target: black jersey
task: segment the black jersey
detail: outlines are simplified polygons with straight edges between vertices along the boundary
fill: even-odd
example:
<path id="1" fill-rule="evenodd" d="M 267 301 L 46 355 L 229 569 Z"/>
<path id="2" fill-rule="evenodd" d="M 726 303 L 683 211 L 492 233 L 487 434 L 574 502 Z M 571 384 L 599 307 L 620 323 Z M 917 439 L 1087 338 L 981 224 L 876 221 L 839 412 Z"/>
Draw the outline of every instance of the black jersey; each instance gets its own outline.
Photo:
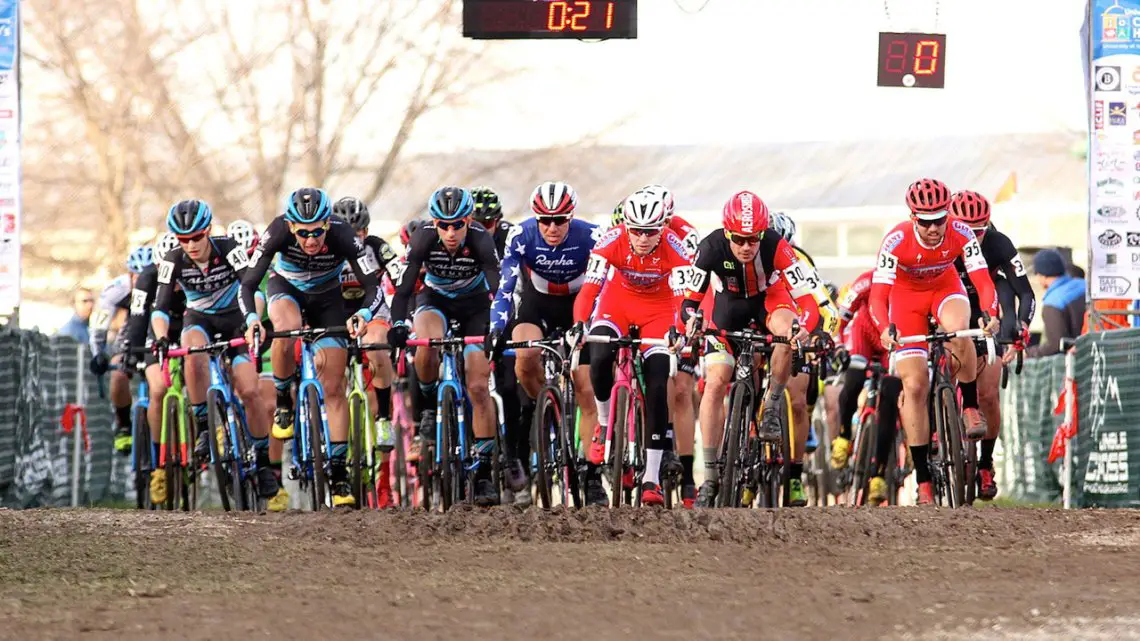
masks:
<path id="1" fill-rule="evenodd" d="M 367 236 L 363 241 L 364 251 L 367 256 L 366 260 L 377 264 L 394 281 L 398 278 L 402 268 L 396 254 L 387 242 L 377 236 Z M 363 300 L 365 293 L 364 287 L 350 265 L 340 273 L 340 281 L 343 298 L 353 306 L 358 306 Z"/>
<path id="2" fill-rule="evenodd" d="M 1017 302 L 1017 310 L 1010 308 L 1011 299 L 1007 296 L 999 298 L 1003 314 L 1000 332 L 1000 337 L 1006 339 L 1016 338 L 1016 325 L 1013 319 L 1018 319 L 1027 325 L 1034 319 L 1036 303 L 1034 294 L 1018 251 L 1010 239 L 991 225 L 982 237 L 980 242 L 982 253 L 996 288 L 1002 282 L 1007 283 L 1014 294 Z M 964 285 L 973 310 L 979 310 L 980 305 L 976 289 L 967 275 L 963 261 L 961 257 L 955 261 L 955 266 Z"/>
<path id="3" fill-rule="evenodd" d="M 464 298 L 496 291 L 499 283 L 499 262 L 492 235 L 479 224 L 469 225 L 463 242 L 454 255 L 445 248 L 433 223 L 417 230 L 410 238 L 407 265 L 399 282 L 392 303 L 392 315 L 396 320 L 407 317 L 408 305 L 420 273 L 424 269 L 423 280 L 425 287 L 447 298 Z"/>
<path id="4" fill-rule="evenodd" d="M 229 313 L 238 310 L 238 296 L 241 279 L 249 263 L 249 258 L 244 247 L 229 237 L 209 237 L 211 249 L 207 262 L 201 265 L 194 262 L 181 247 L 176 247 L 160 259 L 157 264 L 157 277 L 158 287 L 154 304 L 154 313 L 164 315 L 169 319 L 173 303 L 175 286 L 180 286 L 184 293 L 186 309 L 202 314 L 217 315 Z"/>
<path id="5" fill-rule="evenodd" d="M 128 348 L 145 347 L 151 314 L 154 309 L 159 287 L 157 265 L 150 265 L 139 274 L 132 290 L 127 326 Z M 174 336 L 181 333 L 182 319 L 186 310 L 186 298 L 184 292 L 176 286 L 172 294 L 168 314 L 168 320 L 171 328 L 168 334 Z"/>
<path id="6" fill-rule="evenodd" d="M 748 298 L 759 297 L 783 275 L 794 298 L 810 294 L 814 284 L 814 268 L 803 262 L 792 247 L 777 234 L 767 233 L 761 237 L 756 257 L 747 263 L 743 263 L 732 253 L 730 242 L 723 229 L 718 229 L 705 237 L 698 246 L 688 292 L 682 306 L 691 313 L 699 307 L 708 288 L 711 274 L 715 274 L 721 281 L 724 295 L 736 298 Z"/>

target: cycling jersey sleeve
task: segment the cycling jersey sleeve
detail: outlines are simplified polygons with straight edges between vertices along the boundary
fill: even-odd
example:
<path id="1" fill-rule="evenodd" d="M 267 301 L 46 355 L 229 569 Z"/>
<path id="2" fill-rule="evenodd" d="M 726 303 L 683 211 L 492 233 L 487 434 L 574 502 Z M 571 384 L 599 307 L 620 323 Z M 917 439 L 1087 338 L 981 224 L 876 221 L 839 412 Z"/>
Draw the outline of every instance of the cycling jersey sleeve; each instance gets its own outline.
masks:
<path id="1" fill-rule="evenodd" d="M 249 260 L 249 266 L 246 270 L 241 280 L 239 303 L 242 315 L 249 321 L 252 315 L 257 316 L 255 299 L 256 293 L 259 289 L 262 279 L 268 271 L 275 256 L 284 248 L 288 238 L 288 229 L 283 217 L 279 217 L 270 223 L 261 237 L 258 246 Z"/>
<path id="2" fill-rule="evenodd" d="M 839 332 L 843 332 L 847 325 L 867 302 L 871 288 L 873 272 L 866 272 L 853 281 L 840 302 L 840 317 Z"/>
<path id="3" fill-rule="evenodd" d="M 428 254 L 437 237 L 437 231 L 433 228 L 421 228 L 412 236 L 406 256 L 407 262 L 397 283 L 391 306 L 393 321 L 398 322 L 405 322 L 408 316 L 408 307 L 422 268 L 424 260 Z"/>
<path id="4" fill-rule="evenodd" d="M 992 316 L 997 314 L 997 299 L 992 279 L 979 242 L 971 229 L 964 223 L 958 220 L 952 220 L 949 233 L 957 234 L 962 245 L 961 256 L 968 275 L 978 294 L 979 304 L 981 310 Z"/>
<path id="5" fill-rule="evenodd" d="M 1018 251 L 1009 238 L 1003 235 L 1000 241 L 999 253 L 1003 261 L 998 265 L 1005 274 L 1005 279 L 1009 284 L 1016 298 L 1017 310 L 1017 318 L 1027 326 L 1031 323 L 1035 316 L 1036 308 L 1035 296 L 1023 263 Z M 1007 309 L 1003 306 L 1003 316 L 1013 318 L 1012 309 Z M 1014 335 L 1006 335 L 1005 338 L 1014 338 Z M 1005 335 L 1005 325 L 1003 321 L 1003 335 Z M 1016 335 L 1016 326 L 1013 331 Z"/>
<path id="6" fill-rule="evenodd" d="M 673 296 L 675 319 L 679 329 L 684 329 L 680 325 L 689 317 L 682 313 L 682 306 L 687 291 L 692 287 L 692 283 L 695 278 L 692 260 L 693 253 L 690 248 L 686 247 L 681 237 L 670 230 L 667 230 L 661 242 L 664 248 L 668 263 L 671 268 L 669 282 Z"/>
<path id="7" fill-rule="evenodd" d="M 521 272 L 525 265 L 525 259 L 527 240 L 521 237 L 522 233 L 522 225 L 517 225 L 509 232 L 505 240 L 501 273 L 500 283 L 491 308 L 490 326 L 493 331 L 500 332 L 504 331 L 513 311 L 513 303 L 514 291 Z"/>
<path id="8" fill-rule="evenodd" d="M 128 277 L 124 275 L 114 279 L 106 285 L 100 294 L 89 320 L 90 333 L 89 338 L 89 347 L 94 355 L 103 351 L 108 333 L 119 308 L 120 308 L 124 298 L 130 296 L 130 287 Z"/>
<path id="9" fill-rule="evenodd" d="M 157 278 L 158 270 L 152 266 L 144 270 L 139 276 L 132 291 L 126 330 L 127 334 L 129 347 L 139 347 L 145 344 L 150 311 L 153 305 L 158 285 Z"/>
<path id="10" fill-rule="evenodd" d="M 331 227 L 326 241 L 330 251 L 348 262 L 364 290 L 364 295 L 359 314 L 365 316 L 365 321 L 369 321 L 379 311 L 384 301 L 383 297 L 379 295 L 379 286 L 378 273 L 381 267 L 378 261 L 379 255 L 368 251 L 365 243 L 357 238 L 349 226 Z"/>
<path id="11" fill-rule="evenodd" d="M 781 239 L 778 243 L 773 261 L 773 267 L 779 271 L 791 294 L 801 312 L 801 322 L 804 328 L 812 332 L 819 326 L 821 317 L 819 306 L 811 291 L 815 285 L 822 286 L 822 282 L 812 266 L 798 256 L 790 244 Z"/>
<path id="12" fill-rule="evenodd" d="M 155 317 L 162 317 L 167 323 L 167 335 L 163 336 L 156 333 L 157 338 L 169 338 L 168 334 L 170 325 L 170 319 L 169 314 L 175 286 L 174 274 L 180 257 L 183 253 L 180 248 L 175 248 L 156 263 L 157 269 L 157 288 L 151 314 L 152 322 Z"/>
<path id="13" fill-rule="evenodd" d="M 792 276 L 797 279 L 805 281 L 804 288 L 809 290 L 810 295 L 816 304 L 820 314 L 819 326 L 827 335 L 837 336 L 839 327 L 839 312 L 826 287 L 823 280 L 818 274 L 811 258 L 806 253 L 793 245 L 793 249 L 800 263 L 794 270 Z"/>
<path id="14" fill-rule="evenodd" d="M 889 318 L 889 301 L 890 289 L 894 286 L 897 274 L 898 264 L 898 259 L 894 252 L 901 244 L 904 237 L 904 231 L 896 228 L 886 235 L 882 243 L 876 259 L 876 267 L 873 273 L 868 306 L 873 324 L 881 332 L 888 328 Z"/>
<path id="15" fill-rule="evenodd" d="M 694 263 L 690 275 L 684 301 L 682 303 L 682 316 L 686 319 L 697 312 L 708 290 L 715 263 L 714 252 L 710 251 L 712 245 L 711 236 L 703 240 L 696 251 Z"/>
<path id="16" fill-rule="evenodd" d="M 595 301 L 601 290 L 611 266 L 612 255 L 613 249 L 619 245 L 608 238 L 615 233 L 620 234 L 620 229 L 610 229 L 603 237 L 590 255 L 586 271 L 586 278 L 575 300 L 573 316 L 575 322 L 584 322 L 588 320 L 593 311 Z"/>

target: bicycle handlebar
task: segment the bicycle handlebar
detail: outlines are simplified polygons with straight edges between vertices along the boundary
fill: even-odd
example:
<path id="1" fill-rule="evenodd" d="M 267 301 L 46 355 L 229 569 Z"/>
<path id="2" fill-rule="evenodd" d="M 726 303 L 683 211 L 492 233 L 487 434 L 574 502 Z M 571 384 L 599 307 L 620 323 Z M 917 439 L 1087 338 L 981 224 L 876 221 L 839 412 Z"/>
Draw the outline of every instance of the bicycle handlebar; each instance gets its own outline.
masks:
<path id="1" fill-rule="evenodd" d="M 467 336 L 463 337 L 440 338 L 424 339 L 410 339 L 406 342 L 408 346 L 424 347 L 442 347 L 462 345 L 482 344 L 486 338 L 482 336 Z"/>
<path id="2" fill-rule="evenodd" d="M 987 351 L 987 363 L 992 364 L 996 358 L 996 351 L 993 337 L 983 329 L 968 329 L 950 332 L 936 331 L 926 335 L 913 335 L 893 338 L 898 347 L 910 344 L 938 342 L 948 342 L 958 338 L 968 338 L 973 340 L 984 338 Z M 897 331 L 894 324 L 891 324 L 889 329 L 893 334 Z M 892 354 L 896 351 L 897 347 L 891 350 Z"/>
<path id="3" fill-rule="evenodd" d="M 200 346 L 171 348 L 166 353 L 167 359 L 172 358 L 182 357 L 190 354 L 225 350 L 234 347 L 240 347 L 247 344 L 245 338 L 241 337 L 207 344 Z"/>

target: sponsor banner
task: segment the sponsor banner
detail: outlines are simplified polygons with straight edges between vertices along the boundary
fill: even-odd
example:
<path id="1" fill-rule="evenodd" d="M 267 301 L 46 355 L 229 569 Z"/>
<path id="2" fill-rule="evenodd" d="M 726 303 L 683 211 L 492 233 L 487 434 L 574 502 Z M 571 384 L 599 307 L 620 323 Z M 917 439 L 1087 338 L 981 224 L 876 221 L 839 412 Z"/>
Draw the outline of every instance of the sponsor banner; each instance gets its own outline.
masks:
<path id="1" fill-rule="evenodd" d="M 0 312 L 9 312 L 19 306 L 21 301 L 21 248 L 22 208 L 20 152 L 21 143 L 18 76 L 19 70 L 20 22 L 20 0 L 0 0 Z"/>
<path id="2" fill-rule="evenodd" d="M 1093 299 L 1140 299 L 1140 0 L 1093 0 L 1090 6 L 1091 16 L 1090 106 L 1089 185 L 1090 294 Z M 5 196 L 0 184 L 0 203 Z M 0 166 L 0 183 L 5 175 Z M 0 116 L 0 131 L 4 128 Z"/>

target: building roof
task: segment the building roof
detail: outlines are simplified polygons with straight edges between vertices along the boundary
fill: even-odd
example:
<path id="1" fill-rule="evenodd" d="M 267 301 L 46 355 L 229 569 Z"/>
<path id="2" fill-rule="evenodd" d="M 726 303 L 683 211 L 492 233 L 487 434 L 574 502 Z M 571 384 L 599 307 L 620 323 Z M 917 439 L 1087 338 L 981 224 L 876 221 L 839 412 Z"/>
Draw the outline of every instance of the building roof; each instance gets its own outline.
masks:
<path id="1" fill-rule="evenodd" d="M 741 189 L 752 189 L 776 209 L 816 209 L 900 204 L 902 191 L 918 176 L 937 176 L 955 189 L 969 188 L 992 197 L 1012 172 L 1017 172 L 1018 202 L 1078 202 L 1087 199 L 1087 162 L 1078 150 L 1083 135 L 1068 133 L 1043 133 L 905 140 L 782 143 L 739 146 L 669 146 L 647 147 L 593 145 L 539 150 L 474 151 L 416 156 L 403 163 L 375 210 L 402 219 L 422 212 L 429 194 L 448 181 L 462 185 L 486 184 L 501 192 L 508 217 L 520 213 L 536 183 L 559 178 L 576 187 L 582 208 L 591 212 L 607 212 L 627 193 L 647 183 L 662 183 L 675 191 L 679 210 L 718 210 L 729 194 Z"/>

